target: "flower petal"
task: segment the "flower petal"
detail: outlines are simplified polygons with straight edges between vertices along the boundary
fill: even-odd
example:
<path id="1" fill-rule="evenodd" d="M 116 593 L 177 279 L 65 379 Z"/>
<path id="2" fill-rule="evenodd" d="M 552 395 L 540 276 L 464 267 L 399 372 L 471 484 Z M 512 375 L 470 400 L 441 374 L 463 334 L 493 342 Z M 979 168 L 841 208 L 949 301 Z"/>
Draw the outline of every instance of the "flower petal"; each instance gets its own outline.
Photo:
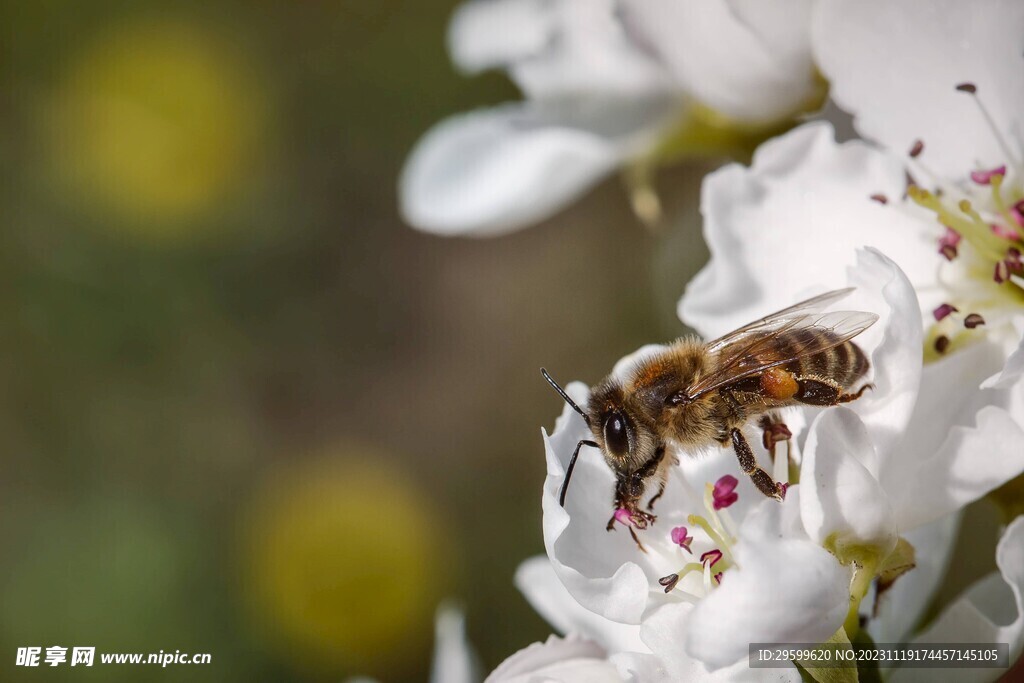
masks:
<path id="1" fill-rule="evenodd" d="M 954 511 L 988 492 L 1024 470 L 1024 449 L 1019 448 L 1024 431 L 1011 412 L 1015 398 L 1024 393 L 1021 383 L 1009 389 L 977 389 L 982 380 L 1000 367 L 1003 360 L 1002 349 L 998 344 L 980 342 L 928 365 L 923 374 L 920 394 L 901 446 L 881 463 L 880 481 L 890 497 L 901 533 Z"/>
<path id="2" fill-rule="evenodd" d="M 690 282 L 679 307 L 680 318 L 709 338 L 718 336 L 809 295 L 809 282 L 819 291 L 840 287 L 845 281 L 843 268 L 855 262 L 856 248 L 873 245 L 899 265 L 921 296 L 922 287 L 936 289 L 933 227 L 913 213 L 874 203 L 869 196 L 879 192 L 897 198 L 903 193 L 904 179 L 902 164 L 857 141 L 836 145 L 830 124 L 812 122 L 764 144 L 756 152 L 751 168 L 731 164 L 706 177 L 702 190 L 705 237 L 711 252 L 711 262 Z"/>
<path id="3" fill-rule="evenodd" d="M 584 608 L 571 596 L 554 572 L 550 560 L 545 556 L 538 556 L 524 561 L 515 572 L 515 583 L 534 609 L 562 634 L 576 633 L 599 644 L 609 652 L 648 652 L 648 648 L 644 645 L 639 636 L 639 627 L 611 621 Z"/>
<path id="4" fill-rule="evenodd" d="M 510 74 L 529 98 L 546 99 L 585 95 L 613 96 L 618 99 L 643 98 L 658 96 L 680 99 L 683 95 L 673 83 L 666 69 L 651 57 L 645 46 L 632 39 L 623 26 L 616 0 L 560 0 L 549 4 L 547 12 L 553 24 L 552 33 L 543 51 L 529 59 L 520 60 L 510 66 Z"/>
<path id="5" fill-rule="evenodd" d="M 436 638 L 430 679 L 431 683 L 474 683 L 479 680 L 476 658 L 466 639 L 464 615 L 459 610 L 449 606 L 442 606 L 438 611 L 435 623 Z"/>
<path id="6" fill-rule="evenodd" d="M 595 643 L 573 636 L 565 638 L 551 636 L 543 643 L 535 643 L 509 657 L 488 676 L 484 683 L 534 683 L 538 681 L 561 683 L 617 683 L 623 681 L 614 665 L 605 658 L 605 652 Z"/>
<path id="7" fill-rule="evenodd" d="M 986 494 L 1024 471 L 1024 431 L 1004 409 L 993 406 L 985 406 L 976 413 L 975 424 L 971 426 L 959 425 L 952 428 L 942 446 L 919 464 L 917 471 L 909 479 L 885 481 L 892 500 L 895 515 L 901 529 L 910 529 L 955 511 Z"/>
<path id="8" fill-rule="evenodd" d="M 885 492 L 863 463 L 875 461 L 876 457 L 867 428 L 854 412 L 842 406 L 821 413 L 810 428 L 801 469 L 801 513 L 807 533 L 819 544 L 831 543 L 839 552 L 845 546 L 867 544 L 878 548 L 880 557 L 885 557 L 895 546 L 898 535 L 890 505 Z"/>
<path id="9" fill-rule="evenodd" d="M 776 121 L 790 116 L 806 107 L 814 98 L 816 86 L 810 51 L 810 21 L 812 2 L 803 0 L 789 4 L 785 13 L 767 11 L 763 4 L 741 0 L 709 0 L 699 3 L 683 3 L 672 0 L 627 0 L 621 5 L 625 20 L 632 31 L 642 37 L 671 69 L 683 89 L 717 112 L 738 120 L 750 122 Z"/>
<path id="10" fill-rule="evenodd" d="M 585 191 L 620 163 L 632 146 L 621 138 L 614 138 L 599 126 L 585 127 L 583 123 L 531 105 L 508 105 L 457 115 L 439 123 L 421 139 L 407 161 L 400 180 L 401 209 L 406 220 L 418 229 L 442 235 L 497 235 L 549 217 Z M 644 120 L 630 119 L 622 124 L 625 131 L 644 127 Z"/>
<path id="11" fill-rule="evenodd" d="M 659 607 L 645 617 L 642 631 L 643 639 L 662 655 L 661 660 L 670 675 L 669 680 L 691 683 L 760 683 L 766 680 L 766 669 L 751 669 L 747 661 L 740 661 L 727 667 L 711 670 L 702 662 L 687 655 L 680 646 L 680 640 L 687 629 L 692 606 L 688 604 L 675 604 Z M 770 670 L 771 680 L 781 683 L 799 683 L 801 676 L 794 665 Z"/>
<path id="12" fill-rule="evenodd" d="M 750 642 L 823 642 L 839 628 L 849 607 L 849 570 L 838 563 L 835 557 L 811 540 L 794 535 L 786 529 L 792 516 L 783 509 L 799 510 L 800 486 L 791 487 L 783 504 L 768 499 L 752 511 L 742 527 L 740 540 L 733 552 L 738 566 L 729 570 L 720 585 L 690 610 L 682 636 L 683 648 L 687 654 L 705 662 L 712 671 L 746 659 Z M 645 635 L 643 626 L 640 634 L 656 654 L 668 660 Z"/>
<path id="13" fill-rule="evenodd" d="M 1009 161 L 971 97 L 954 89 L 959 83 L 973 82 L 1004 137 L 1020 133 L 1024 124 L 1024 60 L 1024 5 L 1016 0 L 990 0 L 981 4 L 956 0 L 938 0 L 924 4 L 876 0 L 831 0 L 822 2 L 813 27 L 814 49 L 821 69 L 832 85 L 831 96 L 854 117 L 859 133 L 903 155 L 919 138 L 925 145 L 921 161 L 945 179 L 964 179 L 975 167 L 988 168 Z M 1014 153 L 1021 154 L 1020 139 Z"/>
<path id="14" fill-rule="evenodd" d="M 879 458 L 886 458 L 903 438 L 905 430 L 913 412 L 921 379 L 923 332 L 920 320 L 922 316 L 915 291 L 907 277 L 893 261 L 876 250 L 870 248 L 858 251 L 856 265 L 848 269 L 848 284 L 858 289 L 842 304 L 854 310 L 868 310 L 880 315 L 879 321 L 854 341 L 870 353 L 872 390 L 850 406 L 862 419 L 870 432 L 875 452 Z M 877 477 L 879 470 L 876 462 L 863 462 L 872 474 Z"/>
<path id="15" fill-rule="evenodd" d="M 556 31 L 555 18 L 549 4 L 543 0 L 472 0 L 459 5 L 452 17 L 448 31 L 448 46 L 453 60 L 460 69 L 468 73 L 475 73 L 491 68 L 505 66 L 513 62 L 533 57 L 542 51 L 552 39 Z"/>
<path id="16" fill-rule="evenodd" d="M 616 667 L 623 679 L 635 683 L 675 683 L 676 679 L 670 677 L 668 672 L 662 662 L 653 655 L 633 652 L 611 654 L 608 660 Z"/>
<path id="17" fill-rule="evenodd" d="M 920 621 L 945 576 L 959 527 L 959 514 L 953 514 L 906 532 L 903 536 L 915 549 L 915 566 L 910 574 L 897 580 L 877 601 L 877 614 L 872 614 L 875 602 L 873 593 L 861 605 L 867 608 L 867 628 L 875 643 L 905 642 L 912 630 Z"/>
<path id="18" fill-rule="evenodd" d="M 996 561 L 999 571 L 979 581 L 942 613 L 928 629 L 915 639 L 913 643 L 1010 643 L 1010 662 L 1015 662 L 1021 655 L 1024 644 L 1024 517 L 1018 517 L 1007 527 L 996 548 Z M 950 669 L 930 669 L 929 680 L 966 682 L 995 680 L 1002 672 L 996 669 Z M 896 683 L 920 679 L 913 669 L 899 669 L 894 671 L 890 680 Z"/>
<path id="19" fill-rule="evenodd" d="M 1024 374 L 1024 336 L 1022 336 L 1019 345 L 1009 355 L 1002 369 L 997 373 L 982 383 L 982 388 L 1008 388 L 1015 384 Z"/>

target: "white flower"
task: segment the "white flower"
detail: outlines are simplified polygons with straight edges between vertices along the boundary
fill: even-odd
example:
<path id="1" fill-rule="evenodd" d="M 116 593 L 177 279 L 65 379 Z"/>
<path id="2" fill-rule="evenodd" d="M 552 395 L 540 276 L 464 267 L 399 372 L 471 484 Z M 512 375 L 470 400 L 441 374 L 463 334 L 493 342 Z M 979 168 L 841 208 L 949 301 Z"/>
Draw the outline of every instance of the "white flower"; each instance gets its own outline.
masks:
<path id="1" fill-rule="evenodd" d="M 828 0 L 821 5 L 814 32 L 815 51 L 823 70 L 833 83 L 832 97 L 853 116 L 857 131 L 895 156 L 912 155 L 906 162 L 920 188 L 912 188 L 911 199 L 926 211 L 909 212 L 897 205 L 892 210 L 920 217 L 924 213 L 931 226 L 932 278 L 921 287 L 941 291 L 942 301 L 959 310 L 935 326 L 932 337 L 947 336 L 952 349 L 976 335 L 961 326 L 970 312 L 982 313 L 986 328 L 1000 335 L 1008 349 L 1018 349 L 1024 326 L 1024 136 L 1024 4 L 1013 0 L 985 0 L 968 4 L 944 0 L 917 7 L 874 0 L 864 2 Z M 1016 362 L 1003 379 L 1007 383 L 1024 370 L 1024 351 L 1018 351 Z M 901 265 L 927 249 L 914 254 L 885 250 Z M 954 260 L 935 265 L 939 249 Z M 949 308 L 927 308 L 937 319 Z M 884 64 L 899 63 L 900 69 L 885 69 Z"/>
<path id="2" fill-rule="evenodd" d="M 659 521 L 640 535 L 647 552 L 642 554 L 627 533 L 606 533 L 604 524 L 613 506 L 613 478 L 602 458 L 584 450 L 577 462 L 565 508 L 559 507 L 558 494 L 572 450 L 589 432 L 579 415 L 566 408 L 547 444 L 548 470 L 543 496 L 545 545 L 555 573 L 577 603 L 606 620 L 639 627 L 639 637 L 674 677 L 693 675 L 696 659 L 703 675 L 740 675 L 751 642 L 824 642 L 842 626 L 857 628 L 858 606 L 876 575 L 906 555 L 900 536 L 920 536 L 919 561 L 928 568 L 925 584 L 933 586 L 955 525 L 948 515 L 1024 470 L 1024 453 L 1013 447 L 1024 439 L 1024 431 L 1000 408 L 984 406 L 979 394 L 1007 390 L 965 390 L 962 396 L 950 397 L 949 386 L 922 375 L 920 310 L 908 279 L 891 261 L 875 251 L 864 251 L 849 272 L 849 283 L 858 289 L 844 307 L 877 312 L 881 321 L 856 339 L 871 355 L 875 389 L 848 407 L 820 411 L 803 434 L 798 426 L 809 421 L 795 410 L 786 419 L 803 449 L 801 484 L 791 487 L 783 504 L 763 498 L 739 471 L 733 453 L 724 451 L 697 461 L 681 453 L 682 464 L 658 505 Z M 900 596 L 900 615 L 884 611 L 900 584 L 881 597 L 878 630 L 904 636 L 922 612 L 929 596 L 909 591 Z M 951 373 L 975 373 L 974 387 L 981 379 L 970 350 L 944 360 Z M 599 637 L 610 629 L 574 617 L 572 621 Z M 568 390 L 579 403 L 586 403 L 587 388 L 573 383 Z M 729 474 L 739 476 L 737 501 L 730 496 Z M 614 372 L 627 372 L 636 358 L 622 361 Z M 800 679 L 795 668 L 776 673 Z M 772 309 L 753 310 L 746 322 Z"/>
<path id="3" fill-rule="evenodd" d="M 855 141 L 837 146 L 827 125 L 811 124 L 761 146 L 750 169 L 730 166 L 707 178 L 702 195 L 706 235 L 713 261 L 692 281 L 679 309 L 683 320 L 711 335 L 758 307 L 789 300 L 809 287 L 826 287 L 841 280 L 841 267 L 852 262 L 855 248 L 868 244 L 882 250 L 905 270 L 918 292 L 927 329 L 929 354 L 952 353 L 984 336 L 1001 342 L 1009 362 L 990 383 L 1008 387 L 1024 370 L 1024 262 L 1024 169 L 1020 166 L 1024 150 L 1024 4 L 1015 1 L 900 3 L 824 0 L 815 16 L 813 35 L 816 54 L 838 104 L 853 113 L 858 130 L 881 147 Z M 907 191 L 907 171 L 918 184 Z"/>
<path id="4" fill-rule="evenodd" d="M 672 130 L 682 130 L 696 117 L 696 104 L 737 125 L 761 129 L 785 120 L 815 104 L 821 88 L 811 62 L 809 35 L 812 0 L 796 0 L 783 14 L 753 2 L 717 0 L 691 4 L 665 0 L 471 0 L 457 10 L 449 30 L 450 51 L 456 64 L 469 74 L 492 68 L 504 68 L 524 93 L 526 100 L 453 116 L 427 132 L 411 155 L 400 179 L 401 208 L 406 220 L 419 229 L 440 234 L 495 235 L 547 218 L 619 166 L 657 152 Z"/>
<path id="5" fill-rule="evenodd" d="M 544 555 L 524 561 L 516 574 L 516 583 L 534 608 L 560 633 L 576 634 L 598 645 L 619 668 L 620 672 L 629 671 L 634 681 L 650 683 L 686 681 L 690 683 L 718 683 L 771 680 L 779 683 L 788 682 L 797 683 L 801 679 L 794 669 L 752 671 L 745 661 L 711 673 L 703 663 L 678 651 L 673 655 L 670 668 L 654 655 L 640 637 L 640 626 L 612 621 L 586 609 L 573 598 L 554 572 L 551 561 Z"/>

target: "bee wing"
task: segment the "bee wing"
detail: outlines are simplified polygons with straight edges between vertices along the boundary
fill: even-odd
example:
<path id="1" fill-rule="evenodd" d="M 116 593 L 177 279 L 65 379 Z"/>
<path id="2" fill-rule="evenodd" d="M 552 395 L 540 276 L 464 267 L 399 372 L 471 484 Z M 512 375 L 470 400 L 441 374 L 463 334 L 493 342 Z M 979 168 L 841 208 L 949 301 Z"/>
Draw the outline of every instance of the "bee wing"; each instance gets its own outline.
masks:
<path id="1" fill-rule="evenodd" d="M 838 311 L 818 315 L 807 313 L 779 318 L 771 316 L 748 327 L 742 332 L 738 331 L 725 336 L 731 339 L 728 343 L 717 347 L 719 359 L 716 370 L 700 379 L 689 387 L 686 392 L 691 399 L 750 376 L 759 374 L 770 368 L 792 362 L 806 355 L 817 354 L 846 342 L 861 333 L 877 321 L 878 316 L 873 313 L 854 311 Z M 793 350 L 790 345 L 777 343 L 783 333 L 812 330 L 821 342 Z"/>
<path id="2" fill-rule="evenodd" d="M 808 299 L 781 310 L 777 311 L 737 329 L 707 344 L 706 348 L 710 353 L 715 353 L 744 337 L 749 337 L 752 333 L 760 331 L 767 333 L 773 331 L 779 326 L 790 320 L 821 311 L 849 295 L 856 288 L 851 287 L 827 292 Z"/>

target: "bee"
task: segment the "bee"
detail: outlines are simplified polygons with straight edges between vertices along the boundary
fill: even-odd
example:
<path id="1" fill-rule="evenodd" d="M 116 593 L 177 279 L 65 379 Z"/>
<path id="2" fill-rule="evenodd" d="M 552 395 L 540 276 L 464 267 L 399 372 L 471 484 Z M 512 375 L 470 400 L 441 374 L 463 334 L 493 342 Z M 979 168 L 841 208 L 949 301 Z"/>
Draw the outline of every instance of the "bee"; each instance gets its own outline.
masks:
<path id="1" fill-rule="evenodd" d="M 664 350 L 637 363 L 624 377 L 610 375 L 593 387 L 586 411 L 580 408 L 542 367 L 541 373 L 572 409 L 582 416 L 594 438 L 579 441 L 571 457 L 558 499 L 563 508 L 570 480 L 581 447 L 599 448 L 616 479 L 614 508 L 627 511 L 632 527 L 643 529 L 655 521 L 654 503 L 663 494 L 671 465 L 679 463 L 675 452 L 696 453 L 711 447 L 733 447 L 741 469 L 764 495 L 782 501 L 786 490 L 760 466 L 741 428 L 756 419 L 763 432 L 763 443 L 773 457 L 775 445 L 792 436 L 774 411 L 791 406 L 833 406 L 856 400 L 872 385 L 865 384 L 853 392 L 870 367 L 864 351 L 850 341 L 877 321 L 877 314 L 853 311 L 821 312 L 850 293 L 853 287 L 823 294 L 779 311 L 706 343 L 695 337 L 678 339 Z M 657 489 L 643 511 L 641 501 L 652 483 Z M 617 517 L 613 515 L 607 526 L 611 530 Z"/>

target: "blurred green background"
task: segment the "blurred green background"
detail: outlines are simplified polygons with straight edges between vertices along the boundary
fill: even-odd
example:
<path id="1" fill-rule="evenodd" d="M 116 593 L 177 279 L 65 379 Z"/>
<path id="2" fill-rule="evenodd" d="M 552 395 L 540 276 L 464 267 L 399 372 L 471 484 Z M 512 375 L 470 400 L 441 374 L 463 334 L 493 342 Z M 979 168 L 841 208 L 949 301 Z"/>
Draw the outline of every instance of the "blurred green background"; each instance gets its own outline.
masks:
<path id="1" fill-rule="evenodd" d="M 672 338 L 684 331 L 673 313 L 684 284 L 706 259 L 696 204 L 701 176 L 722 160 L 694 161 L 658 175 L 668 222 L 651 232 L 632 215 L 623 185 L 614 178 L 545 224 L 496 240 L 445 240 L 412 231 L 398 217 L 395 185 L 402 162 L 419 135 L 445 115 L 519 96 L 502 74 L 462 79 L 449 64 L 443 37 L 454 2 L 325 0 L 185 2 L 0 2 L 0 218 L 0 440 L 0 654 L 4 680 L 335 681 L 363 673 L 387 681 L 426 681 L 437 604 L 452 597 L 467 610 L 468 634 L 486 669 L 551 631 L 512 587 L 517 563 L 541 551 L 540 494 L 545 468 L 539 429 L 551 425 L 562 404 L 537 373 L 543 364 L 560 380 L 598 380 L 620 356 L 643 344 Z M 18 646 L 95 646 L 98 652 L 210 652 L 210 666 L 15 668 Z M 973 575 L 991 567 L 990 554 Z"/>
<path id="2" fill-rule="evenodd" d="M 540 494 L 545 468 L 539 432 L 562 408 L 537 371 L 544 364 L 560 379 L 598 379 L 619 356 L 641 344 L 680 333 L 673 307 L 688 274 L 707 257 L 697 234 L 694 202 L 703 166 L 676 170 L 666 204 L 693 223 L 653 237 L 631 215 L 623 187 L 614 180 L 545 225 L 493 241 L 445 240 L 412 231 L 397 216 L 396 177 L 417 136 L 446 114 L 519 96 L 500 73 L 465 80 L 450 66 L 443 39 L 454 1 L 94 2 L 3 2 L 0 62 L 0 226 L 0 352 L 2 467 L 0 471 L 0 650 L 5 680 L 336 680 L 363 673 L 388 681 L 425 681 L 430 663 L 434 609 L 449 597 L 466 608 L 470 637 L 487 669 L 550 630 L 517 593 L 511 579 L 520 560 L 541 551 Z M 210 652 L 211 666 L 20 669 L 13 666 L 17 647 L 55 645 L 119 652 Z"/>

